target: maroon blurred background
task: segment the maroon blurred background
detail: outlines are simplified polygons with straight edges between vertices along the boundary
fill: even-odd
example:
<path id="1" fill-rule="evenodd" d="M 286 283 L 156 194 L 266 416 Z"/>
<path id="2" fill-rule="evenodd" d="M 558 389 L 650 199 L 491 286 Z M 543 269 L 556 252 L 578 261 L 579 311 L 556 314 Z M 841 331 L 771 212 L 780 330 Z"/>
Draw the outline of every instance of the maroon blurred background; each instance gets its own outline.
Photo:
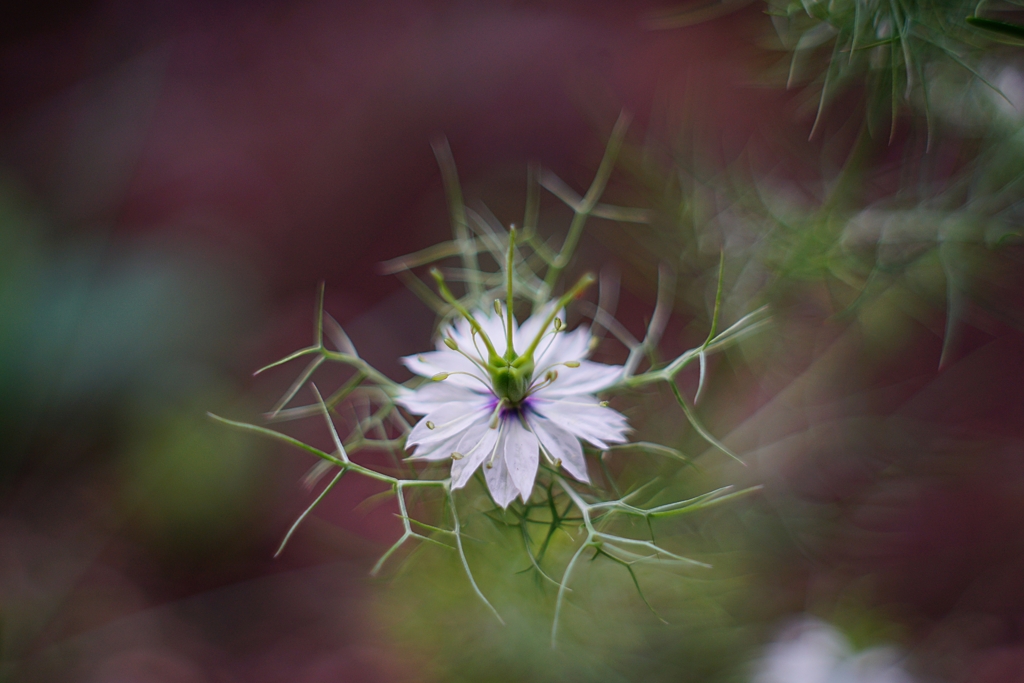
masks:
<path id="1" fill-rule="evenodd" d="M 164 295 L 103 319 L 114 339 L 144 313 L 155 340 L 127 374 L 106 394 L 90 388 L 61 403 L 56 389 L 16 419 L 0 491 L 0 594 L 4 675 L 19 681 L 296 681 L 419 680 L 424 665 L 394 644 L 369 612 L 367 569 L 399 528 L 387 504 L 357 515 L 352 508 L 376 489 L 349 481 L 304 525 L 281 560 L 270 559 L 280 537 L 311 496 L 298 482 L 311 462 L 283 449 L 265 447 L 244 461 L 218 461 L 188 434 L 217 443 L 203 416 L 207 409 L 257 419 L 294 377 L 286 371 L 251 380 L 251 370 L 308 343 L 316 284 L 327 284 L 327 306 L 371 362 L 400 378 L 399 355 L 420 350 L 429 340 L 432 318 L 395 279 L 379 276 L 379 262 L 443 240 L 449 229 L 440 176 L 428 142 L 439 133 L 449 138 L 469 200 L 480 199 L 505 223 L 521 216 L 527 162 L 539 161 L 579 190 L 587 185 L 620 109 L 635 113 L 632 140 L 672 149 L 672 139 L 659 140 L 680 101 L 692 109 L 723 163 L 737 159 L 752 140 L 798 166 L 820 152 L 784 95 L 757 85 L 763 56 L 754 46 L 767 24 L 759 6 L 697 26 L 654 32 L 646 20 L 674 5 L 666 2 L 147 2 L 6 3 L 0 13 L 0 168 L 15 195 L 37 215 L 44 253 L 89 252 L 89 292 L 108 280 L 132 290 L 131 274 L 166 267 L 174 274 Z M 770 495 L 787 500 L 772 513 L 797 520 L 840 509 L 839 521 L 810 558 L 789 545 L 764 572 L 784 612 L 863 577 L 930 653 L 955 640 L 955 678 L 1010 681 L 1021 671 L 1020 512 L 1020 336 L 1006 325 L 972 333 L 951 366 L 939 373 L 940 340 L 926 325 L 914 328 L 908 342 L 880 360 L 814 304 L 817 292 L 800 292 L 792 309 L 781 308 L 783 348 L 761 387 L 738 411 L 756 415 L 734 438 L 758 453 Z M 170 376 L 151 381 L 167 364 L 163 343 L 180 333 Z M 52 272 L 73 277 L 72 259 L 52 257 Z M 323 446 L 327 437 L 312 424 L 302 435 Z M 94 310 L 71 299 L 64 317 Z M 156 452 L 168 459 L 167 469 L 146 469 Z M 88 320 L 66 333 L 77 340 Z M 983 466 L 963 457 L 973 448 Z"/>
<path id="2" fill-rule="evenodd" d="M 278 562 L 269 559 L 280 536 L 310 496 L 297 482 L 310 463 L 280 448 L 251 455 L 256 463 L 203 474 L 171 450 L 169 467 L 152 474 L 153 448 L 194 430 L 208 408 L 258 418 L 292 378 L 287 371 L 252 382 L 251 370 L 308 342 L 316 283 L 327 282 L 327 310 L 340 320 L 369 359 L 387 372 L 402 373 L 396 359 L 427 344 L 432 319 L 393 278 L 380 277 L 377 263 L 444 239 L 449 230 L 440 177 L 428 142 L 439 133 L 449 138 L 469 198 L 481 198 L 505 222 L 521 216 L 527 162 L 540 161 L 577 188 L 586 187 L 620 108 L 634 112 L 638 140 L 658 99 L 684 86 L 697 94 L 701 114 L 721 136 L 724 154 L 736 154 L 764 119 L 773 94 L 746 87 L 750 31 L 730 19 L 684 30 L 653 32 L 642 21 L 665 3 L 565 2 L 101 2 L 8 2 L 0 12 L 0 162 L 19 198 L 42 216 L 47 249 L 87 244 L 101 281 L 124 262 L 149 273 L 154 250 L 186 275 L 167 300 L 185 302 L 179 316 L 141 304 L 174 335 L 188 321 L 196 326 L 178 351 L 198 373 L 168 394 L 162 387 L 139 399 L 131 388 L 164 362 L 156 350 L 106 399 L 91 393 L 62 407 L 46 401 L 10 458 L 0 528 L 4 550 L 4 658 L 10 680 L 297 681 L 416 679 L 417 664 L 395 652 L 365 614 L 366 568 L 398 529 L 388 504 L 360 516 L 351 509 L 375 489 L 351 483 L 327 501 Z M 203 477 L 230 491 L 232 475 L 251 483 L 212 522 L 187 509 L 203 487 Z M 149 490 L 178 497 L 155 506 Z M 115 313 L 106 328 L 117 330 L 129 320 Z M 42 428 L 63 418 L 67 433 Z M 138 431 L 139 457 L 126 460 Z M 176 526 L 169 511 L 190 520 Z M 188 312 L 202 304 L 205 318 Z"/>

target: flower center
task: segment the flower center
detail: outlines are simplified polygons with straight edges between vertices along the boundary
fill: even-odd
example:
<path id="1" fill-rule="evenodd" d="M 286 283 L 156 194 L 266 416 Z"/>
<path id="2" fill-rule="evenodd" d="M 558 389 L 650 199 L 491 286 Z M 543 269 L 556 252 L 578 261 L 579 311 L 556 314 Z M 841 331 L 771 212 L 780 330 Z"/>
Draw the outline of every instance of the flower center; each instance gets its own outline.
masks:
<path id="1" fill-rule="evenodd" d="M 482 358 L 471 360 L 489 374 L 493 391 L 500 402 L 512 409 L 517 409 L 530 392 L 535 369 L 534 354 L 549 328 L 554 324 L 555 334 L 561 330 L 561 322 L 557 317 L 558 313 L 596 280 L 590 273 L 586 274 L 550 308 L 538 331 L 521 355 L 513 349 L 514 331 L 513 301 L 515 241 L 516 235 L 513 227 L 509 232 L 509 245 L 506 268 L 506 303 L 503 311 L 500 300 L 494 302 L 495 312 L 505 322 L 506 350 L 505 355 L 499 355 L 493 341 L 474 316 L 460 300 L 456 299 L 447 286 L 440 270 L 433 268 L 431 273 L 437 283 L 440 295 L 470 324 L 475 341 L 477 334 L 486 348 L 486 361 Z M 454 351 L 460 350 L 453 340 L 446 339 L 445 344 Z M 557 376 L 556 372 L 553 376 L 549 371 L 544 380 L 550 384 Z M 449 373 L 440 373 L 434 379 L 443 380 Z"/>
<path id="2" fill-rule="evenodd" d="M 488 370 L 495 395 L 500 399 L 504 399 L 509 407 L 517 408 L 528 395 L 533 376 L 534 366 L 532 355 L 512 358 L 515 352 L 511 352 L 503 359 L 497 359 L 488 363 Z"/>

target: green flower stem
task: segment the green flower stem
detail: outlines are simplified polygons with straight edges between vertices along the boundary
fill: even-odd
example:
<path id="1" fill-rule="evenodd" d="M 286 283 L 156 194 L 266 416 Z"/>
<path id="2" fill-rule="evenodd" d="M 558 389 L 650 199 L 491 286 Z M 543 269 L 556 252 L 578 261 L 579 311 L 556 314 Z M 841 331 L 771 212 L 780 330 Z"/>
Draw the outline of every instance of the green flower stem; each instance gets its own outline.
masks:
<path id="1" fill-rule="evenodd" d="M 340 458 L 325 452 L 279 432 L 247 423 L 231 420 L 209 413 L 210 418 L 228 426 L 262 435 L 291 445 L 314 455 L 338 467 L 339 471 L 327 486 L 290 528 L 275 556 L 281 552 L 299 525 L 342 477 L 347 472 L 352 472 L 389 485 L 397 498 L 404 533 L 381 557 L 371 570 L 372 575 L 377 574 L 387 561 L 403 544 L 412 539 L 446 545 L 431 537 L 413 531 L 412 524 L 417 522 L 409 516 L 404 494 L 405 489 L 435 487 L 443 489 L 453 516 L 453 527 L 451 531 L 439 529 L 447 534 L 454 536 L 459 557 L 474 592 L 503 625 L 504 620 L 484 595 L 476 581 L 469 566 L 462 542 L 461 525 L 455 505 L 454 494 L 451 488 L 451 478 L 437 480 L 417 479 L 404 479 L 381 473 L 351 461 L 348 454 L 355 451 L 361 444 L 353 443 L 346 448 L 341 442 L 329 414 L 329 410 L 319 393 L 315 391 L 322 412 L 327 423 Z"/>
<path id="2" fill-rule="evenodd" d="M 476 582 L 468 563 L 462 541 L 461 528 L 461 524 L 456 507 L 454 493 L 451 488 L 450 479 L 445 482 L 445 489 L 453 520 L 453 531 L 456 541 L 456 545 L 460 560 L 474 592 L 484 603 L 503 626 L 505 623 L 501 616 L 491 603 L 487 599 Z"/>
<path id="3" fill-rule="evenodd" d="M 333 408 L 358 390 L 367 377 L 360 369 L 337 390 L 325 400 L 327 407 Z M 272 421 L 285 421 L 302 418 L 319 412 L 319 406 L 315 404 L 286 409 L 280 408 L 270 413 L 268 419 Z"/>
<path id="4" fill-rule="evenodd" d="M 312 511 L 326 496 L 334 487 L 347 471 L 347 469 L 339 469 L 335 476 L 314 500 L 293 523 L 285 535 L 278 547 L 273 556 L 275 559 L 281 555 L 294 533 L 301 524 Z"/>
<path id="5" fill-rule="evenodd" d="M 762 307 L 745 316 L 724 331 L 710 342 L 685 352 L 669 363 L 661 368 L 625 378 L 610 390 L 626 388 L 636 388 L 657 382 L 670 382 L 688 365 L 700 356 L 701 352 L 714 352 L 735 343 L 740 339 L 761 329 L 770 322 L 767 313 L 767 307 Z"/>

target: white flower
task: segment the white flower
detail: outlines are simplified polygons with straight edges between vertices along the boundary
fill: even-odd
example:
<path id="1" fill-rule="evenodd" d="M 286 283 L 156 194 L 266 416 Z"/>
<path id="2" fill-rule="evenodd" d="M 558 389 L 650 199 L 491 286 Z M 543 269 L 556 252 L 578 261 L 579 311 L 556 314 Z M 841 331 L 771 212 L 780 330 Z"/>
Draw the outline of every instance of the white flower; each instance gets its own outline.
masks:
<path id="1" fill-rule="evenodd" d="M 807 617 L 787 625 L 777 640 L 769 645 L 752 678 L 752 683 L 913 683 L 913 680 L 900 664 L 902 653 L 893 647 L 877 646 L 855 653 L 848 640 L 832 626 L 813 618 Z"/>
<path id="2" fill-rule="evenodd" d="M 424 416 L 410 432 L 406 446 L 415 448 L 414 459 L 433 460 L 452 458 L 452 488 L 462 488 L 482 464 L 487 484 L 495 501 L 504 508 L 518 495 L 525 501 L 529 498 L 542 454 L 552 466 L 562 466 L 576 480 L 590 482 L 580 439 L 600 448 L 625 441 L 628 425 L 624 416 L 597 399 L 595 394 L 617 382 L 623 368 L 585 360 L 590 351 L 591 335 L 588 329 L 565 330 L 562 318 L 550 306 L 518 325 L 500 313 L 473 313 L 471 321 L 461 317 L 437 344 L 438 350 L 402 359 L 406 366 L 420 376 L 435 379 L 396 400 L 411 413 Z"/>

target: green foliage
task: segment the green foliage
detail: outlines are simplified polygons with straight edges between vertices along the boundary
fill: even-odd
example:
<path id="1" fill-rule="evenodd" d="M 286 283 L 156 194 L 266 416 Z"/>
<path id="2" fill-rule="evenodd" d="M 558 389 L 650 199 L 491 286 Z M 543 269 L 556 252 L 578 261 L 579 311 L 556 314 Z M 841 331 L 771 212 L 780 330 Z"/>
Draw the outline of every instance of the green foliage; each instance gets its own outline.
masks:
<path id="1" fill-rule="evenodd" d="M 465 582 L 444 580 L 460 570 L 456 556 L 435 546 L 422 545 L 409 569 L 395 577 L 377 599 L 376 618 L 402 641 L 403 651 L 427 680 L 470 681 L 604 682 L 608 681 L 687 682 L 732 681 L 747 665 L 737 653 L 750 647 L 756 630 L 736 617 L 749 593 L 744 557 L 722 552 L 707 541 L 706 534 L 685 533 L 686 525 L 665 520 L 654 525 L 663 543 L 683 545 L 715 565 L 714 581 L 706 580 L 710 570 L 651 562 L 633 563 L 629 570 L 605 554 L 589 549 L 579 560 L 561 612 L 557 648 L 550 648 L 551 606 L 560 587 L 543 576 L 524 558 L 521 531 L 511 511 L 505 520 L 475 515 L 464 530 L 475 539 L 466 545 L 468 556 L 481 585 L 500 587 L 489 592 L 506 625 L 486 618 Z M 565 566 L 577 549 L 573 522 L 551 536 L 543 563 L 548 567 Z M 546 523 L 529 524 L 535 551 L 547 536 Z M 667 497 L 682 494 L 675 486 L 665 483 Z M 530 513 L 540 517 L 543 505 L 540 501 Z M 732 536 L 724 545 L 735 546 L 738 539 Z M 571 518 L 578 514 L 567 499 Z M 705 523 L 717 513 L 702 514 Z M 715 517 L 716 528 L 728 526 Z"/>
<path id="2" fill-rule="evenodd" d="M 980 58 L 991 44 L 992 31 L 999 27 L 1005 33 L 1011 25 L 974 16 L 976 3 L 960 0 L 767 0 L 778 34 L 784 48 L 792 53 L 788 68 L 787 87 L 806 82 L 817 93 L 815 119 L 811 136 L 818 130 L 829 104 L 845 91 L 854 87 L 863 88 L 867 123 L 876 134 L 887 126 L 889 140 L 895 135 L 900 109 L 908 105 L 918 106 L 930 118 L 929 84 L 939 71 L 954 67 L 994 88 L 981 72 Z"/>

